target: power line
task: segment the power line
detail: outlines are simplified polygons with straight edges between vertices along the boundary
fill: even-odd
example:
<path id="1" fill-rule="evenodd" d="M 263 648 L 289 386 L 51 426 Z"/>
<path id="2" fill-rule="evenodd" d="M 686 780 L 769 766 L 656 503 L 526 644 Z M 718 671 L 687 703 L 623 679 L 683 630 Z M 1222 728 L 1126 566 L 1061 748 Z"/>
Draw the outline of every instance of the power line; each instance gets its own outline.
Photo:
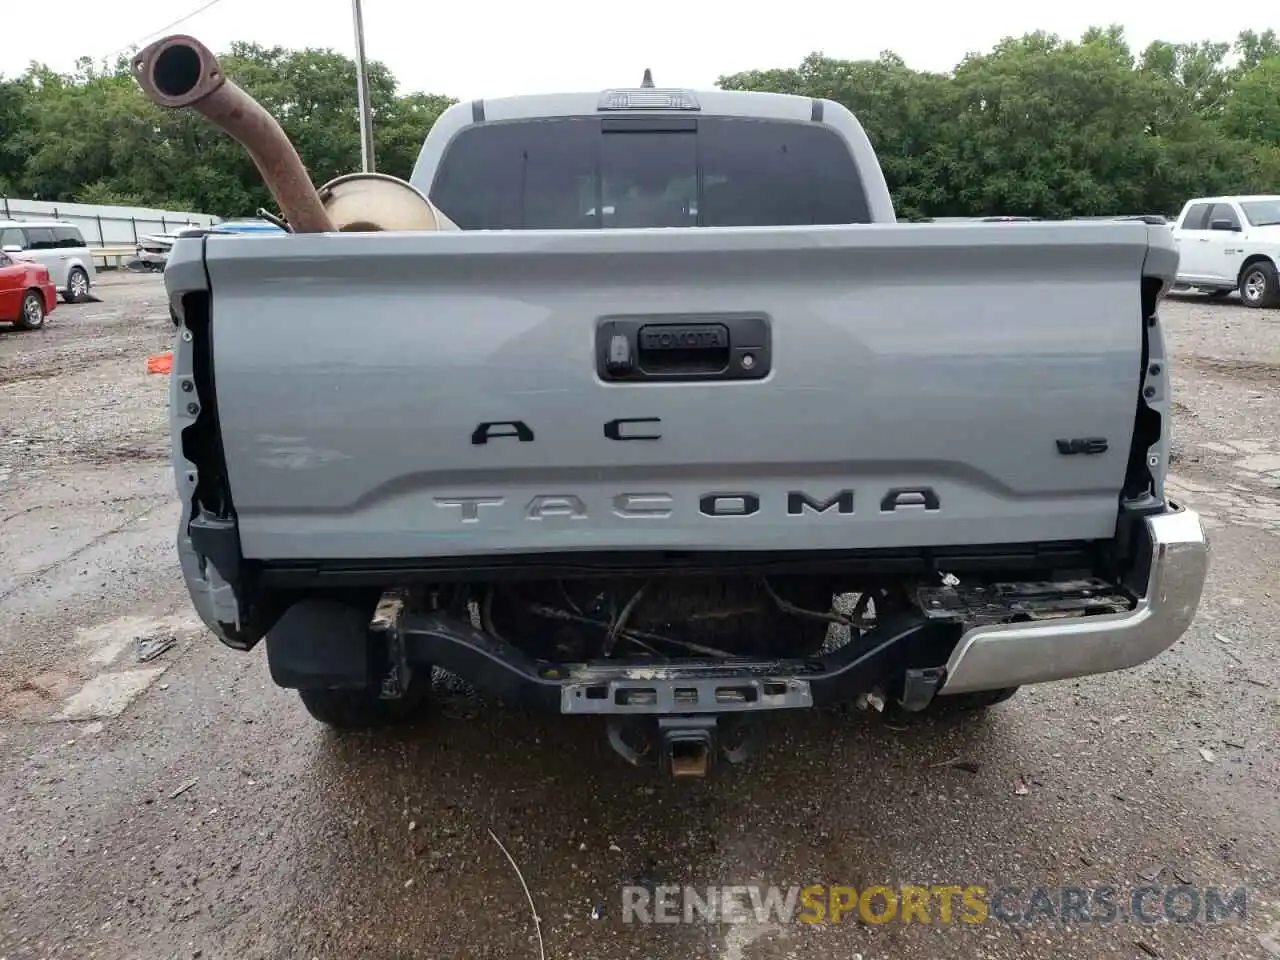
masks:
<path id="1" fill-rule="evenodd" d="M 221 2 L 223 0 L 207 0 L 207 1 L 178 19 L 151 33 L 144 36 L 138 40 L 115 51 L 108 56 L 112 58 L 135 47 L 140 47 L 148 41 L 157 38 Z"/>

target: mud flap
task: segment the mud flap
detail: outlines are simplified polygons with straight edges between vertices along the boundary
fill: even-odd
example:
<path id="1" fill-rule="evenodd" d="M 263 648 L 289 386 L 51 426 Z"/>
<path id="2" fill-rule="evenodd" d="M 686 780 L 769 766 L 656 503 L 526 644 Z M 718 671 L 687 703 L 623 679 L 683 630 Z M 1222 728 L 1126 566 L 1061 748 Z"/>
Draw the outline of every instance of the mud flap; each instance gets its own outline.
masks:
<path id="1" fill-rule="evenodd" d="M 370 640 L 370 619 L 368 611 L 352 604 L 326 600 L 313 599 L 299 602 L 289 607 L 267 634 L 266 645 L 270 675 L 277 686 L 294 689 L 369 689 L 381 676 L 374 662 L 376 651 Z"/>

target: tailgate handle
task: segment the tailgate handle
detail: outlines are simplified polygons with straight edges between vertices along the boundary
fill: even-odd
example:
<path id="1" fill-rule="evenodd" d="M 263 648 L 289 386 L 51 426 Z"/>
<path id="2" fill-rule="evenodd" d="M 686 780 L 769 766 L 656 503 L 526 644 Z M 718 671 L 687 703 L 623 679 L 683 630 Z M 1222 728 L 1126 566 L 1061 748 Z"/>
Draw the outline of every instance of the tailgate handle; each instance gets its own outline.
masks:
<path id="1" fill-rule="evenodd" d="M 728 365 L 730 358 L 730 331 L 723 323 L 705 324 L 647 324 L 638 330 L 637 359 L 640 370 L 650 373 L 714 373 L 723 371 Z"/>
<path id="2" fill-rule="evenodd" d="M 770 333 L 768 319 L 762 315 L 735 315 L 674 319 L 615 317 L 602 319 L 597 328 L 597 372 L 602 380 L 618 382 L 689 380 L 729 380 L 762 379 L 770 370 Z"/>

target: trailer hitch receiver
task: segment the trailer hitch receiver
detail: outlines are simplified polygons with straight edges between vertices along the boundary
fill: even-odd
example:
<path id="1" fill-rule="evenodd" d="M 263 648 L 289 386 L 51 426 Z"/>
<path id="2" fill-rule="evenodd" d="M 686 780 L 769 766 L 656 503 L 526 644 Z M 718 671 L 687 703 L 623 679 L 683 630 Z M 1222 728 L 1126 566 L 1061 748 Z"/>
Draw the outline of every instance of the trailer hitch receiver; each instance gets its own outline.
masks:
<path id="1" fill-rule="evenodd" d="M 756 750 L 761 742 L 762 732 L 757 718 L 746 714 L 694 714 L 651 717 L 616 717 L 609 720 L 607 729 L 610 744 L 617 753 L 634 766 L 657 765 L 662 771 L 681 778 L 705 778 L 719 760 L 735 764 L 744 763 Z"/>
<path id="2" fill-rule="evenodd" d="M 716 716 L 692 716 L 658 717 L 658 729 L 661 746 L 661 760 L 663 767 L 676 777 L 706 777 L 716 750 Z"/>

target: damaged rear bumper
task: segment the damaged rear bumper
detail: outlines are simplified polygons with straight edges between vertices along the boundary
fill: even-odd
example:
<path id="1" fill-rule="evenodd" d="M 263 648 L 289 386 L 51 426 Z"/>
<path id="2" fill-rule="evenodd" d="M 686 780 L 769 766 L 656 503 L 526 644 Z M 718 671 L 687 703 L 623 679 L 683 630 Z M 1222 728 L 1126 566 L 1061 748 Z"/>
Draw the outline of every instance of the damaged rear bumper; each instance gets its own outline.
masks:
<path id="1" fill-rule="evenodd" d="M 1200 517 L 1195 511 L 1171 503 L 1167 512 L 1145 518 L 1146 581 L 1134 609 L 1123 613 L 1032 623 L 1017 623 L 983 626 L 965 632 L 946 663 L 946 677 L 938 693 L 945 695 L 1000 689 L 1035 683 L 1063 680 L 1127 669 L 1148 661 L 1173 645 L 1190 626 L 1199 604 L 1208 569 L 1208 543 Z"/>
<path id="2" fill-rule="evenodd" d="M 452 672 L 492 697 L 567 714 L 654 716 L 706 714 L 742 714 L 819 706 L 882 690 L 910 709 L 922 709 L 933 697 L 1000 689 L 1122 670 L 1150 660 L 1179 640 L 1195 616 L 1208 570 L 1208 543 L 1198 514 L 1171 503 L 1165 511 L 1142 519 L 1138 557 L 1128 585 L 1137 602 L 1126 612 L 974 627 L 964 632 L 958 625 L 913 615 L 888 618 L 870 632 L 821 657 L 774 660 L 597 661 L 571 665 L 534 659 L 455 615 L 403 612 L 384 624 L 400 667 L 433 666 Z M 352 653 L 364 645 L 340 644 L 347 653 L 338 657 L 333 644 L 319 643 L 311 617 L 328 615 L 311 601 L 289 609 L 266 638 L 274 682 L 283 687 L 364 686 L 381 681 L 378 665 Z M 189 587 L 206 623 L 220 619 L 211 608 L 226 587 L 196 575 L 194 557 L 183 556 Z"/>
<path id="3" fill-rule="evenodd" d="M 407 662 L 438 666 L 509 702 L 571 714 L 646 715 L 733 713 L 802 708 L 836 702 L 885 684 L 904 674 L 932 691 L 941 677 L 940 670 L 912 670 L 909 665 L 922 659 L 945 638 L 945 628 L 910 616 L 888 622 L 861 638 L 821 657 L 790 660 L 595 661 L 583 664 L 564 664 L 535 660 L 484 632 L 441 614 L 409 615 L 402 618 L 398 636 Z"/>
<path id="4" fill-rule="evenodd" d="M 535 661 L 485 633 L 436 614 L 404 616 L 399 631 L 409 660 L 433 664 L 461 675 L 483 690 L 567 714 L 668 714 L 729 713 L 804 708 L 843 701 L 883 687 L 910 709 L 923 707 L 933 697 L 1009 688 L 1129 669 L 1155 657 L 1181 638 L 1194 618 L 1208 572 L 1208 542 L 1197 512 L 1172 504 L 1167 511 L 1144 519 L 1142 561 L 1137 565 L 1136 603 L 1128 612 L 974 627 L 962 633 L 952 625 L 906 616 L 880 624 L 876 629 L 822 657 L 769 661 L 598 662 L 566 665 Z"/>

